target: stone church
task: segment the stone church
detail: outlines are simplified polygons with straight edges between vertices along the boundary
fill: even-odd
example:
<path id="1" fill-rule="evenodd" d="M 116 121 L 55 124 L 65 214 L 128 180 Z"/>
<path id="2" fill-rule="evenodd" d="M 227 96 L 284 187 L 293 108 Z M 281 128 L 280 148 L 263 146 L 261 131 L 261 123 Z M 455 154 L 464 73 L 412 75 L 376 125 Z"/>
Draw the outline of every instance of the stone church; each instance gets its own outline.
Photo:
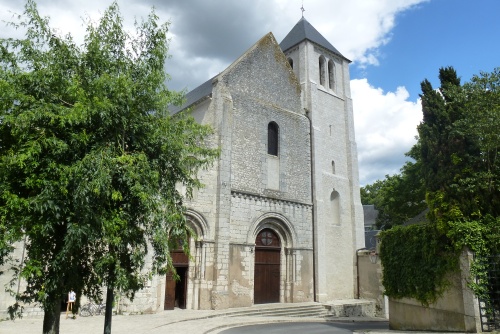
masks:
<path id="1" fill-rule="evenodd" d="M 173 254 L 174 263 L 182 280 L 176 282 L 168 277 L 159 279 L 157 307 L 168 309 L 176 307 L 195 309 L 215 309 L 248 306 L 260 303 L 288 303 L 310 301 L 324 302 L 335 299 L 354 298 L 356 286 L 355 251 L 364 247 L 363 209 L 360 202 L 356 145 L 354 135 L 353 110 L 350 92 L 349 61 L 303 17 L 279 45 L 271 32 L 263 37 L 221 73 L 187 94 L 187 103 L 176 112 L 188 107 L 192 108 L 192 114 L 198 122 L 211 125 L 215 131 L 215 141 L 221 149 L 221 156 L 212 169 L 199 175 L 206 187 L 198 191 L 188 205 L 189 223 L 198 235 L 191 243 L 192 259 L 188 260 L 183 254 Z"/>
<path id="2" fill-rule="evenodd" d="M 303 17 L 279 45 L 271 32 L 263 37 L 221 73 L 187 94 L 185 105 L 173 112 L 180 112 L 188 106 L 197 122 L 211 125 L 215 132 L 212 139 L 221 150 L 220 157 L 210 170 L 200 172 L 199 178 L 206 186 L 195 192 L 191 201 L 187 203 L 188 224 L 197 233 L 190 240 L 191 259 L 180 252 L 173 252 L 172 256 L 180 281 L 174 281 L 171 276 L 153 278 L 145 289 L 138 292 L 133 302 L 122 300 L 117 303 L 122 312 L 154 312 L 175 307 L 193 309 L 219 309 L 248 306 L 261 303 L 287 303 L 354 298 L 357 285 L 356 250 L 364 247 L 363 209 L 360 201 L 357 158 L 353 119 L 353 109 L 350 91 L 349 61 Z"/>

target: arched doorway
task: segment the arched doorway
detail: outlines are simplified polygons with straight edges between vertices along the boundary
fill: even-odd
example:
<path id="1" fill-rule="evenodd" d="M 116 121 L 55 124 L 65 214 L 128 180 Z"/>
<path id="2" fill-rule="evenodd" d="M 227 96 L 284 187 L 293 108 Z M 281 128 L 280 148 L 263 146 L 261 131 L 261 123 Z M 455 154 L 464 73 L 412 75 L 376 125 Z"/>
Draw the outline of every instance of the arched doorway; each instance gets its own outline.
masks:
<path id="1" fill-rule="evenodd" d="M 183 251 L 180 245 L 177 250 L 171 251 L 171 256 L 173 265 L 179 278 L 176 282 L 172 273 L 170 272 L 166 274 L 165 298 L 164 303 L 164 310 L 172 310 L 176 307 L 183 309 L 186 309 L 188 275 L 189 270 L 189 258 Z"/>
<path id="2" fill-rule="evenodd" d="M 267 228 L 259 232 L 255 241 L 255 259 L 254 282 L 254 304 L 271 303 L 275 303 L 280 302 L 280 260 L 281 246 L 280 241 L 275 232 Z"/>
<path id="3" fill-rule="evenodd" d="M 195 211 L 188 209 L 186 213 L 186 224 L 190 229 L 192 233 L 188 233 L 186 241 L 189 246 L 190 254 L 189 258 L 184 252 L 180 243 L 176 249 L 170 252 L 173 266 L 180 280 L 175 280 L 172 273 L 168 273 L 165 280 L 164 299 L 164 310 L 171 310 L 175 308 L 188 309 L 200 309 L 200 293 L 202 284 L 206 282 L 205 275 L 206 261 L 208 252 L 205 240 L 212 240 L 208 237 L 210 233 L 209 227 L 205 218 L 200 214 Z"/>

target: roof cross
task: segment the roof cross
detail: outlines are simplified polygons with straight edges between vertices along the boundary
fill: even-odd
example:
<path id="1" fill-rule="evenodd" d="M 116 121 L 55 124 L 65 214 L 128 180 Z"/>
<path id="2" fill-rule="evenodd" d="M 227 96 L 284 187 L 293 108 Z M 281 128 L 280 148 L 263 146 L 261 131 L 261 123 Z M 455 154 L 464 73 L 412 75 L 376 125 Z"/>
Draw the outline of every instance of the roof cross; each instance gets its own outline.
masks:
<path id="1" fill-rule="evenodd" d="M 303 4 L 303 0 L 302 2 L 302 7 L 300 8 L 302 12 L 302 18 L 304 18 L 304 12 L 305 10 Z"/>

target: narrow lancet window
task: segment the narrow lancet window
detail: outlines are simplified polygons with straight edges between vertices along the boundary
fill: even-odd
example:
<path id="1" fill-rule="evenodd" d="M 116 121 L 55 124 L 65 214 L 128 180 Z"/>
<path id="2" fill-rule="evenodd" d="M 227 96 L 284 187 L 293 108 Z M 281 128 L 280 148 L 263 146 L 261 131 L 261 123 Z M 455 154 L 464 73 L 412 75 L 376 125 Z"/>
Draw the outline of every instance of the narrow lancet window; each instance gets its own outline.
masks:
<path id="1" fill-rule="evenodd" d="M 320 85 L 325 86 L 325 58 L 322 56 L 320 56 L 319 61 L 319 73 Z"/>
<path id="2" fill-rule="evenodd" d="M 333 61 L 330 60 L 328 63 L 328 71 L 329 83 L 329 87 L 331 90 L 335 90 L 335 67 Z"/>
<path id="3" fill-rule="evenodd" d="M 279 129 L 278 125 L 274 122 L 270 122 L 268 125 L 268 154 L 276 156 L 278 156 L 279 136 Z"/>

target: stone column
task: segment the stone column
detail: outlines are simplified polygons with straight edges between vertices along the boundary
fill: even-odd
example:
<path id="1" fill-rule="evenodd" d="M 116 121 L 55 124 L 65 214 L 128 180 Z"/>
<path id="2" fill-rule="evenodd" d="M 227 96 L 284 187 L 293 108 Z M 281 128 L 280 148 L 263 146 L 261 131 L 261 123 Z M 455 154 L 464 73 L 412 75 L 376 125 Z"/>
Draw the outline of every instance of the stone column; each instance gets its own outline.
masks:
<path id="1" fill-rule="evenodd" d="M 293 265 L 294 267 L 293 254 L 293 250 L 289 248 L 286 248 L 285 251 L 286 266 L 285 285 L 285 299 L 284 301 L 289 303 L 293 302 L 293 292 L 292 290 L 294 278 L 294 270 Z"/>
<path id="2" fill-rule="evenodd" d="M 203 245 L 201 241 L 195 241 L 195 263 L 194 268 L 195 270 L 193 283 L 194 281 L 193 290 L 193 309 L 197 310 L 198 309 L 200 308 L 199 301 L 200 284 L 201 276 L 201 270 L 202 262 L 201 264 L 202 256 L 202 249 Z"/>
<path id="3" fill-rule="evenodd" d="M 213 100 L 216 110 L 216 122 L 219 132 L 219 145 L 221 152 L 218 163 L 218 173 L 216 197 L 215 230 L 214 271 L 214 285 L 211 294 L 211 305 L 212 309 L 224 309 L 229 307 L 229 296 L 228 292 L 229 284 L 229 252 L 230 230 L 231 194 L 231 146 L 232 124 L 232 110 L 233 106 L 231 97 L 229 93 L 222 82 L 219 81 L 214 83 L 213 94 Z"/>

